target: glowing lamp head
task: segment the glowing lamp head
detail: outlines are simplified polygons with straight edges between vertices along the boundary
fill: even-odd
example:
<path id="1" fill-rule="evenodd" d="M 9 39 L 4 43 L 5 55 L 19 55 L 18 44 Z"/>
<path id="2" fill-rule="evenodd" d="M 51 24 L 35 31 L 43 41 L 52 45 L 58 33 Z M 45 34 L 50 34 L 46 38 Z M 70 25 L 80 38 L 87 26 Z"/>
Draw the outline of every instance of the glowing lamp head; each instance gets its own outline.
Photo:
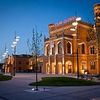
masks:
<path id="1" fill-rule="evenodd" d="M 2 56 L 4 59 L 6 55 L 4 54 Z"/>
<path id="2" fill-rule="evenodd" d="M 76 31 L 76 29 L 74 28 L 69 29 L 72 31 Z"/>
<path id="3" fill-rule="evenodd" d="M 5 55 L 7 55 L 6 51 L 4 54 Z"/>
<path id="4" fill-rule="evenodd" d="M 19 40 L 19 38 L 16 38 L 16 42 L 20 41 Z"/>
<path id="5" fill-rule="evenodd" d="M 16 36 L 16 40 L 15 38 L 16 42 L 18 42 L 20 38 L 19 36 Z"/>
<path id="6" fill-rule="evenodd" d="M 77 17 L 76 20 L 76 21 L 80 21 L 81 19 L 81 17 Z"/>
<path id="7" fill-rule="evenodd" d="M 18 43 L 15 41 L 14 40 L 13 45 L 16 45 Z"/>
<path id="8" fill-rule="evenodd" d="M 78 22 L 73 22 L 72 24 L 73 26 L 77 26 L 78 24 Z"/>
<path id="9" fill-rule="evenodd" d="M 13 48 L 17 45 L 11 45 L 12 49 Z"/>

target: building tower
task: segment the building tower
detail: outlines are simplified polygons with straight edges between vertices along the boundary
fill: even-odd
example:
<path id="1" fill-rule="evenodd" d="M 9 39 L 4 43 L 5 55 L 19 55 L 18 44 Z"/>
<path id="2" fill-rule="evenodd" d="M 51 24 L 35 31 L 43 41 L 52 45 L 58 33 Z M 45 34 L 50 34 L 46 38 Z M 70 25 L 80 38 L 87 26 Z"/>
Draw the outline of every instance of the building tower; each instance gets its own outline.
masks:
<path id="1" fill-rule="evenodd" d="M 98 50 L 97 48 L 98 51 L 98 55 L 97 53 L 98 59 L 98 74 L 100 74 L 100 2 L 99 4 L 95 4 L 94 7 L 94 17 L 96 30 L 97 38 Z"/>

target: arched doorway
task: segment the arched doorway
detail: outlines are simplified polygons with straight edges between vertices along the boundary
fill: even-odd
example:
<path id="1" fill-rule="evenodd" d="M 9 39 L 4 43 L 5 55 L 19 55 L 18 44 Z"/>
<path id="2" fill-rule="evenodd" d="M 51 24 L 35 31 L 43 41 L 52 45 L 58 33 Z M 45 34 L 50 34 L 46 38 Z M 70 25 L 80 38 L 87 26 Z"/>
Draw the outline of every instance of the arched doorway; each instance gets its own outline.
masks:
<path id="1" fill-rule="evenodd" d="M 54 64 L 53 62 L 51 67 L 53 68 L 51 68 L 52 72 L 52 74 L 55 74 L 55 62 Z"/>
<path id="2" fill-rule="evenodd" d="M 65 69 L 66 75 L 68 73 L 72 73 L 72 62 L 71 61 L 67 61 L 65 65 Z"/>
<path id="3" fill-rule="evenodd" d="M 46 65 L 46 73 L 49 74 L 50 72 L 50 67 L 48 63 Z"/>
<path id="4" fill-rule="evenodd" d="M 58 62 L 58 74 L 62 74 L 62 63 L 60 62 Z"/>

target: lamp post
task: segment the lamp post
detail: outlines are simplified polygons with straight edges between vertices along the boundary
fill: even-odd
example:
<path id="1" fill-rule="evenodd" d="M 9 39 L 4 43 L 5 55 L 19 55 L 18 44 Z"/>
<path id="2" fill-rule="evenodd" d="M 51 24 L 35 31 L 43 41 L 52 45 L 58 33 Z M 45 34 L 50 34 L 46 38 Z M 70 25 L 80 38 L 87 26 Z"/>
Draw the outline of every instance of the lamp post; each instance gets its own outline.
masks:
<path id="1" fill-rule="evenodd" d="M 5 71 L 6 67 L 5 69 L 6 65 L 6 59 L 8 54 L 8 50 L 5 46 L 5 51 L 2 56 L 4 60 L 4 73 L 6 73 L 6 69 Z"/>
<path id="2" fill-rule="evenodd" d="M 13 53 L 14 51 L 13 55 L 13 59 L 14 59 L 12 71 L 11 75 L 15 76 L 16 70 L 16 57 L 15 59 L 16 55 L 16 47 L 18 42 L 20 38 L 18 35 L 17 37 L 15 33 L 15 37 L 13 42 L 12 43 L 11 47 L 13 48 Z"/>
<path id="3" fill-rule="evenodd" d="M 70 29 L 72 31 L 76 31 L 76 49 L 77 47 L 76 52 L 76 56 L 77 68 L 77 78 L 79 78 L 79 66 L 78 53 L 78 21 L 82 20 L 81 19 L 81 17 L 78 17 L 74 20 L 76 21 L 71 24 L 75 27 Z"/>

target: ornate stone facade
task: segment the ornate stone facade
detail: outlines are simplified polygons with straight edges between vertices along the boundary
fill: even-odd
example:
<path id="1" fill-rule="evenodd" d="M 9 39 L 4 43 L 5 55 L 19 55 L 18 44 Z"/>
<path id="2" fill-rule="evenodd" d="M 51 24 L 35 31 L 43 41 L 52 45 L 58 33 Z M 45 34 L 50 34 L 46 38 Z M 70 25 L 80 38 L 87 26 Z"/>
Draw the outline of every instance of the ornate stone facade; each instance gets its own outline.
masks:
<path id="1" fill-rule="evenodd" d="M 100 4 L 95 4 L 94 7 L 94 13 L 95 19 L 94 17 L 95 20 L 95 24 L 97 37 L 97 54 L 98 62 L 97 60 L 98 64 L 98 71 L 100 74 Z"/>
<path id="2" fill-rule="evenodd" d="M 62 74 L 73 73 L 77 73 L 77 70 L 79 70 L 79 73 L 82 74 L 86 73 L 95 74 L 100 74 L 100 54 L 99 56 L 100 50 L 100 4 L 96 4 L 94 7 L 95 23 L 96 21 L 95 26 L 96 26 L 94 29 L 94 25 L 81 21 L 78 22 L 77 29 L 74 30 L 76 31 L 71 31 L 72 28 L 77 28 L 74 26 L 72 26 L 72 23 L 76 21 L 74 17 L 71 18 L 69 18 L 73 20 L 61 22 L 58 24 L 49 24 L 49 33 L 50 37 L 47 39 L 45 39 L 44 48 L 44 55 L 43 62 L 44 66 L 43 69 L 43 73 L 54 74 Z M 99 17 L 96 17 L 97 16 Z"/>
<path id="3" fill-rule="evenodd" d="M 34 58 L 33 60 L 31 55 L 23 54 L 21 55 L 16 55 L 8 56 L 8 58 L 6 60 L 4 68 L 5 68 L 5 73 L 10 73 L 8 72 L 13 73 L 14 69 L 16 72 L 36 72 L 35 62 Z M 40 56 L 37 58 L 38 62 L 38 72 L 42 72 L 41 71 L 43 64 L 43 60 L 41 56 Z"/>

